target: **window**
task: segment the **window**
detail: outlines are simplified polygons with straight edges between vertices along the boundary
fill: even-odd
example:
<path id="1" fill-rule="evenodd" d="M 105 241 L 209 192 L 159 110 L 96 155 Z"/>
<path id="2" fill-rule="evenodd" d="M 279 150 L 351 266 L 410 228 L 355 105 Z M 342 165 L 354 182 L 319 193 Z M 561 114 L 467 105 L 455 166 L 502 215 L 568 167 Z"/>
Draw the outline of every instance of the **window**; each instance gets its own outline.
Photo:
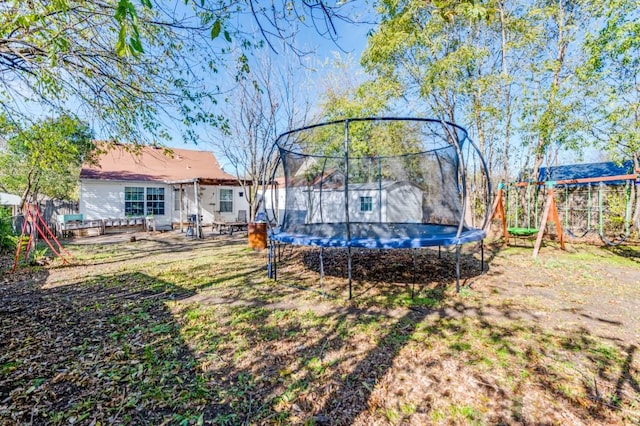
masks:
<path id="1" fill-rule="evenodd" d="M 233 212 L 233 189 L 220 189 L 220 213 L 228 213 Z"/>
<path id="2" fill-rule="evenodd" d="M 165 199 L 164 188 L 147 188 L 146 203 L 147 215 L 165 215 Z"/>
<path id="3" fill-rule="evenodd" d="M 145 187 L 124 187 L 125 205 L 125 216 L 161 215 L 165 215 L 165 195 L 164 188 L 146 188 L 146 204 L 145 201 Z"/>
<path id="4" fill-rule="evenodd" d="M 368 196 L 361 196 L 360 199 L 360 211 L 363 212 L 370 212 L 373 210 L 372 207 L 372 197 Z"/>
<path id="5" fill-rule="evenodd" d="M 125 216 L 142 216 L 145 214 L 144 209 L 144 187 L 125 187 Z"/>

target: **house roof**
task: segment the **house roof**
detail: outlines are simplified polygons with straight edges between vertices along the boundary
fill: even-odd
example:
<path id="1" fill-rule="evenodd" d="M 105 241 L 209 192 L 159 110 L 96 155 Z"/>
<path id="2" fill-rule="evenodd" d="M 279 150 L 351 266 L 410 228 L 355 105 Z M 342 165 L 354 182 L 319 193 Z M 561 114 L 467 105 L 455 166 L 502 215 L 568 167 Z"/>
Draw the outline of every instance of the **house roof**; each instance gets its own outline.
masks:
<path id="1" fill-rule="evenodd" d="M 236 177 L 223 171 L 212 152 L 191 150 L 176 148 L 161 148 L 149 146 L 142 147 L 138 150 L 133 150 L 131 146 L 117 144 L 112 146 L 106 147 L 105 152 L 98 155 L 95 165 L 84 164 L 80 173 L 80 179 L 132 181 L 149 181 L 171 183 L 184 183 L 196 180 L 203 184 L 230 184 L 238 182 Z"/>
<path id="2" fill-rule="evenodd" d="M 0 193 L 0 206 L 19 206 L 21 203 L 21 199 L 19 196 L 12 194 L 1 192 Z"/>

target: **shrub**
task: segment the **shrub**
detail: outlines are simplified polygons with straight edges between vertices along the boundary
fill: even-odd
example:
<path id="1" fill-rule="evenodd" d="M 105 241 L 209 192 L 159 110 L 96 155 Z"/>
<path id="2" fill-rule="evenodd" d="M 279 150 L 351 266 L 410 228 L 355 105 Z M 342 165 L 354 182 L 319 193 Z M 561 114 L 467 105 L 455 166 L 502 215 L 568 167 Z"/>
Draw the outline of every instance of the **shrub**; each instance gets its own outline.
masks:
<path id="1" fill-rule="evenodd" d="M 4 253 L 10 251 L 15 250 L 18 238 L 15 234 L 13 228 L 11 218 L 11 214 L 9 209 L 0 207 L 0 253 Z"/>

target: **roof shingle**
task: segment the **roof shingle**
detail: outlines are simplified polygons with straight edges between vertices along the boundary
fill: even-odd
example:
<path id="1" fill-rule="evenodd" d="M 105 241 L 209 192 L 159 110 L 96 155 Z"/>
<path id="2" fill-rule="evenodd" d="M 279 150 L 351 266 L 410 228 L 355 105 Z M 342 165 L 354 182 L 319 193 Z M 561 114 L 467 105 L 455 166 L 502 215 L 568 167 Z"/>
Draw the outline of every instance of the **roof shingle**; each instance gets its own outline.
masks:
<path id="1" fill-rule="evenodd" d="M 199 180 L 203 183 L 231 183 L 237 181 L 236 177 L 223 171 L 212 152 L 172 148 L 167 149 L 149 146 L 142 147 L 138 150 L 132 150 L 123 145 L 116 145 L 107 148 L 105 153 L 98 155 L 95 165 L 84 164 L 80 173 L 80 179 L 171 182 Z"/>

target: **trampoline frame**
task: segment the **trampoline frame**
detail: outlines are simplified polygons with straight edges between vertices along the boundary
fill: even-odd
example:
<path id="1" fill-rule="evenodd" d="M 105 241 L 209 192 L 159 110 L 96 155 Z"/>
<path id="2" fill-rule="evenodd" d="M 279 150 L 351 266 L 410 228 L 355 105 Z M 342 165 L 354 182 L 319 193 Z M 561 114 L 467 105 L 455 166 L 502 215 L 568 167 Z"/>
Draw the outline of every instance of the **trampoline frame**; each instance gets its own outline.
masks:
<path id="1" fill-rule="evenodd" d="M 457 225 L 426 224 L 418 223 L 397 223 L 353 222 L 349 221 L 349 178 L 344 181 L 344 198 L 345 222 L 325 224 L 318 226 L 339 228 L 344 227 L 345 238 L 335 238 L 331 235 L 323 237 L 311 234 L 281 232 L 279 228 L 271 226 L 271 220 L 267 221 L 269 225 L 268 233 L 269 241 L 267 270 L 269 278 L 277 280 L 278 247 L 283 244 L 289 245 L 312 246 L 321 248 L 319 258 L 321 286 L 324 278 L 323 255 L 324 247 L 341 247 L 347 249 L 347 267 L 349 299 L 352 299 L 352 248 L 387 249 L 414 249 L 439 246 L 438 253 L 440 258 L 440 247 L 455 246 L 456 266 L 456 292 L 460 292 L 460 253 L 462 244 L 480 241 L 481 253 L 481 271 L 484 272 L 484 249 L 483 240 L 486 236 L 485 227 L 489 220 L 489 201 L 491 197 L 491 183 L 489 177 L 487 164 L 478 147 L 469 137 L 466 129 L 448 121 L 414 117 L 365 117 L 361 118 L 351 118 L 320 123 L 291 130 L 281 134 L 273 144 L 270 157 L 277 148 L 278 158 L 269 179 L 264 179 L 264 194 L 268 193 L 266 185 L 275 181 L 276 168 L 282 160 L 282 151 L 308 156 L 312 155 L 294 151 L 281 146 L 280 141 L 289 135 L 319 127 L 344 123 L 344 145 L 343 152 L 345 176 L 349 176 L 349 126 L 350 122 L 375 121 L 404 121 L 423 122 L 439 124 L 445 129 L 455 151 L 458 168 L 457 173 L 459 181 L 458 190 L 461 196 L 461 214 Z M 487 194 L 484 219 L 481 228 L 465 227 L 465 218 L 467 210 L 467 163 L 462 150 L 465 140 L 476 153 L 480 161 L 481 170 L 486 178 Z M 367 226 L 380 226 L 405 231 L 405 237 L 379 238 L 362 238 L 361 228 Z M 434 151 L 440 148 L 391 156 L 416 155 Z M 426 233 L 421 231 L 443 231 L 446 227 L 447 233 L 437 232 Z M 285 211 L 282 222 L 286 220 L 287 210 L 285 201 Z M 459 139 L 460 131 L 463 137 Z M 313 224 L 305 227 L 311 228 Z"/>

